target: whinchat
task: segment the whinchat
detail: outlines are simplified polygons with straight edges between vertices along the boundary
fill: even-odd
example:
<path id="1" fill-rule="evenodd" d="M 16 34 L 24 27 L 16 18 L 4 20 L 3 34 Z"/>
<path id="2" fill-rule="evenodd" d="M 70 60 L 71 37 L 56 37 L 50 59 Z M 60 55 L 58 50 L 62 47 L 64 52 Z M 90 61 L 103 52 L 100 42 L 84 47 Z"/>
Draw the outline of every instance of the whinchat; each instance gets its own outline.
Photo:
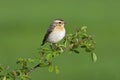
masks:
<path id="1" fill-rule="evenodd" d="M 56 43 L 63 39 L 65 35 L 65 31 L 66 33 L 64 26 L 64 21 L 60 19 L 55 19 L 50 25 L 45 35 L 41 45 L 43 45 L 47 42 L 54 43 Z"/>

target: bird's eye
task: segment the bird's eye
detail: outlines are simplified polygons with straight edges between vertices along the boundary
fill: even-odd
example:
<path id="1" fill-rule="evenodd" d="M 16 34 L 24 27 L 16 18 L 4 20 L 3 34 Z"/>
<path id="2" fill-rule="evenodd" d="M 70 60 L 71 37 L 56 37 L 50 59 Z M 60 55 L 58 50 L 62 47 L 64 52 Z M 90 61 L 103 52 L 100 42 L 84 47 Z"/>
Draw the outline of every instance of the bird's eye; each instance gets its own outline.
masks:
<path id="1" fill-rule="evenodd" d="M 61 24 L 61 22 L 58 23 Z"/>

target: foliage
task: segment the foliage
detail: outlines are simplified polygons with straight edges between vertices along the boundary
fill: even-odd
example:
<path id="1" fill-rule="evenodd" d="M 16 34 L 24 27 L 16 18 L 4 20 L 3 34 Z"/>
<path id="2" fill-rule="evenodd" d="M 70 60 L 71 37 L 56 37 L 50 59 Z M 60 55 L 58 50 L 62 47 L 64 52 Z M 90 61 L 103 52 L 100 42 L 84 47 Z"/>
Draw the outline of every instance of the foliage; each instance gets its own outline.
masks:
<path id="1" fill-rule="evenodd" d="M 60 71 L 58 66 L 53 66 L 53 62 L 51 61 L 55 58 L 53 57 L 58 57 L 60 55 L 64 53 L 66 53 L 66 51 L 78 54 L 80 53 L 80 48 L 85 50 L 85 52 L 87 52 L 91 54 L 93 62 L 96 62 L 97 58 L 96 54 L 95 53 L 95 43 L 93 39 L 93 36 L 88 34 L 87 32 L 87 28 L 88 27 L 84 26 L 83 27 L 76 29 L 75 33 L 66 35 L 66 37 L 64 39 L 62 44 L 54 44 L 50 45 L 50 47 L 45 48 L 44 46 L 40 48 L 40 53 L 39 51 L 40 57 L 38 59 L 34 58 L 19 58 L 16 63 L 16 65 L 20 65 L 19 66 L 17 69 L 13 69 L 15 70 L 9 72 L 9 68 L 8 66 L 6 67 L 2 67 L 0 64 L 0 80 L 32 80 L 29 78 L 29 74 L 35 69 L 41 67 L 48 67 L 48 71 L 51 72 L 55 71 L 57 75 Z M 33 67 L 29 64 L 33 64 L 38 63 L 38 64 Z"/>

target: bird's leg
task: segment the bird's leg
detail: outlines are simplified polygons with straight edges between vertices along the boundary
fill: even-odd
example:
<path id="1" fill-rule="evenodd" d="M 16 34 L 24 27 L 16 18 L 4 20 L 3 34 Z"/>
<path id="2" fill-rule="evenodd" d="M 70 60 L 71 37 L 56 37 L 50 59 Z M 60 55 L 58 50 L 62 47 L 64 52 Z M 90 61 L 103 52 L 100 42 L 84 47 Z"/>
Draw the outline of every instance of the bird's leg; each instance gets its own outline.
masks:
<path id="1" fill-rule="evenodd" d="M 52 50 L 56 50 L 57 48 L 57 44 L 55 43 L 51 43 L 50 46 Z"/>

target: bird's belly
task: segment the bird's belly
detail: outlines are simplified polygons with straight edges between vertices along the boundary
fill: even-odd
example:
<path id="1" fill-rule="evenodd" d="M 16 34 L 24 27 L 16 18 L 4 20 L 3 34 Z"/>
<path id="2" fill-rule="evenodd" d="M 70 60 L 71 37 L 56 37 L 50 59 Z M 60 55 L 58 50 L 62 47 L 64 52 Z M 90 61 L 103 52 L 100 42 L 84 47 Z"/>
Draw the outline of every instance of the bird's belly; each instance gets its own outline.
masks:
<path id="1" fill-rule="evenodd" d="M 65 34 L 65 30 L 63 31 L 53 31 L 49 36 L 47 41 L 51 43 L 56 43 L 60 41 L 60 40 L 64 38 Z"/>

